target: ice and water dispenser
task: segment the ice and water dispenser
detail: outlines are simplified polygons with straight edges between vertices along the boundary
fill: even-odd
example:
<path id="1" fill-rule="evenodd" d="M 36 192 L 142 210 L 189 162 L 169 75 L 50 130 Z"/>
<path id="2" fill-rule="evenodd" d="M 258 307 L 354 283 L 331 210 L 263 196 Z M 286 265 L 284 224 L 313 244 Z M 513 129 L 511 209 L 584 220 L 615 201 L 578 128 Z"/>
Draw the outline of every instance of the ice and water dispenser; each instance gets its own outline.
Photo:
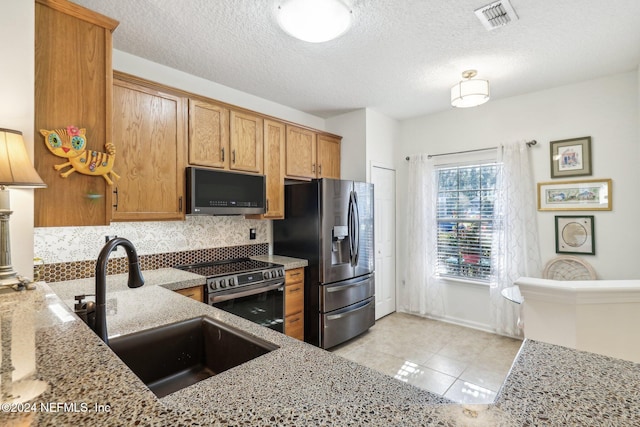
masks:
<path id="1" fill-rule="evenodd" d="M 350 263 L 350 257 L 348 227 L 346 226 L 334 226 L 332 230 L 332 248 L 331 255 L 332 265 Z"/>

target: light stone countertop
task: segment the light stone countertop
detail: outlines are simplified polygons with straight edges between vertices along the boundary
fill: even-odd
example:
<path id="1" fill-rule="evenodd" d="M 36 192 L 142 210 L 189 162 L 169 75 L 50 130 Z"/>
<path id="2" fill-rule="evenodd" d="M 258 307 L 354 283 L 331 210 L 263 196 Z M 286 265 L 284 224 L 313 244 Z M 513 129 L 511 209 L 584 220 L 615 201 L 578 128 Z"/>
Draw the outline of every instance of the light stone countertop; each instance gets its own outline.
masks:
<path id="1" fill-rule="evenodd" d="M 270 262 L 283 265 L 286 270 L 305 267 L 308 265 L 308 261 L 304 259 L 301 259 L 284 256 L 276 255 L 262 255 L 260 256 L 256 256 L 250 257 L 253 259 L 266 262 Z"/>
<path id="2" fill-rule="evenodd" d="M 452 426 L 591 425 L 640 426 L 640 366 L 634 363 L 526 340 L 494 405 L 460 405 L 406 384 L 330 353 L 165 289 L 173 279 L 183 287 L 195 286 L 204 278 L 185 272 L 164 270 L 143 271 L 147 283 L 142 288 L 126 288 L 126 274 L 108 277 L 107 286 L 108 314 L 107 323 L 110 337 L 203 315 L 208 316 L 278 345 L 274 351 L 159 400 L 61 300 L 57 293 L 68 303 L 76 292 L 92 291 L 92 279 L 38 285 L 35 291 L 0 295 L 0 311 L 3 328 L 12 328 L 13 334 L 2 333 L 2 352 L 10 348 L 13 361 L 13 395 L 29 396 L 20 385 L 31 384 L 32 391 L 45 384 L 46 390 L 27 402 L 36 404 L 28 408 L 16 404 L 0 413 L 0 425 L 82 425 L 113 426 L 132 425 L 136 420 L 142 425 L 212 425 L 299 426 L 322 425 L 391 426 L 437 425 Z M 110 412 L 96 412 L 95 404 L 108 406 Z M 2 383 L 3 393 L 9 385 Z"/>

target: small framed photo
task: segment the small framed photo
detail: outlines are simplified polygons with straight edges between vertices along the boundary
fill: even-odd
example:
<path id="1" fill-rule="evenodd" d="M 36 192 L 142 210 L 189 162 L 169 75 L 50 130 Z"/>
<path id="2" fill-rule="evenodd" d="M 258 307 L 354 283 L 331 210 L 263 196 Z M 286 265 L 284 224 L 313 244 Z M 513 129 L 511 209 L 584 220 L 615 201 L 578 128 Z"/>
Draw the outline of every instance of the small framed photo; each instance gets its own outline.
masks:
<path id="1" fill-rule="evenodd" d="M 592 180 L 560 181 L 546 182 L 538 183 L 538 210 L 543 211 L 566 211 L 589 210 L 612 210 L 612 179 L 594 179 Z"/>
<path id="2" fill-rule="evenodd" d="M 591 145 L 591 137 L 577 138 L 550 142 L 551 178 L 558 178 L 576 176 L 588 176 L 592 175 Z"/>
<path id="3" fill-rule="evenodd" d="M 563 254 L 572 254 L 595 255 L 594 217 L 595 216 L 555 216 L 555 231 L 556 253 Z"/>

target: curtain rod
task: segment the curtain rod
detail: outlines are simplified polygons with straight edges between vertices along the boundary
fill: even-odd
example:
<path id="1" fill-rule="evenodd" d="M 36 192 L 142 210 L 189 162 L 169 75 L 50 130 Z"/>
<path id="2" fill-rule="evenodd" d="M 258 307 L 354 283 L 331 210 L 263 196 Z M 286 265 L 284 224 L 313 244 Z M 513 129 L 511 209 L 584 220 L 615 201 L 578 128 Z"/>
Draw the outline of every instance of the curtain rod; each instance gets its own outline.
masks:
<path id="1" fill-rule="evenodd" d="M 429 155 L 427 157 L 429 158 L 449 155 L 460 154 L 476 152 L 492 150 L 499 148 L 497 147 L 488 147 L 490 148 L 485 148 L 469 150 L 453 152 Z M 537 140 L 534 140 L 526 142 L 527 147 L 529 147 L 533 146 L 537 144 Z M 406 156 L 405 160 L 410 160 L 410 156 Z"/>

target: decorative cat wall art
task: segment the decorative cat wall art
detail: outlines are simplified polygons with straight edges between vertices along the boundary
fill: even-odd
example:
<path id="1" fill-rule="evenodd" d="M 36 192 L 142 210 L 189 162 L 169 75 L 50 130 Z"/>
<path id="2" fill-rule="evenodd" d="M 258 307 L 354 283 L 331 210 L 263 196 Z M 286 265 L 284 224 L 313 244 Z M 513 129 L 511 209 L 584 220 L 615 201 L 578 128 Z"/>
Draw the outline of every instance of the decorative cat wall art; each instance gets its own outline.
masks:
<path id="1" fill-rule="evenodd" d="M 82 174 L 94 176 L 102 176 L 110 186 L 114 182 L 110 179 L 109 175 L 115 179 L 120 177 L 112 170 L 114 164 L 116 151 L 114 144 L 110 143 L 105 144 L 106 153 L 89 150 L 85 149 L 86 143 L 85 128 L 78 129 L 76 126 L 67 126 L 66 128 L 50 130 L 41 129 L 40 132 L 45 138 L 45 143 L 47 147 L 54 155 L 69 159 L 68 162 L 53 166 L 58 171 L 70 166 L 72 168 L 64 172 L 60 172 L 61 177 L 66 178 L 72 173 L 77 171 Z"/>

